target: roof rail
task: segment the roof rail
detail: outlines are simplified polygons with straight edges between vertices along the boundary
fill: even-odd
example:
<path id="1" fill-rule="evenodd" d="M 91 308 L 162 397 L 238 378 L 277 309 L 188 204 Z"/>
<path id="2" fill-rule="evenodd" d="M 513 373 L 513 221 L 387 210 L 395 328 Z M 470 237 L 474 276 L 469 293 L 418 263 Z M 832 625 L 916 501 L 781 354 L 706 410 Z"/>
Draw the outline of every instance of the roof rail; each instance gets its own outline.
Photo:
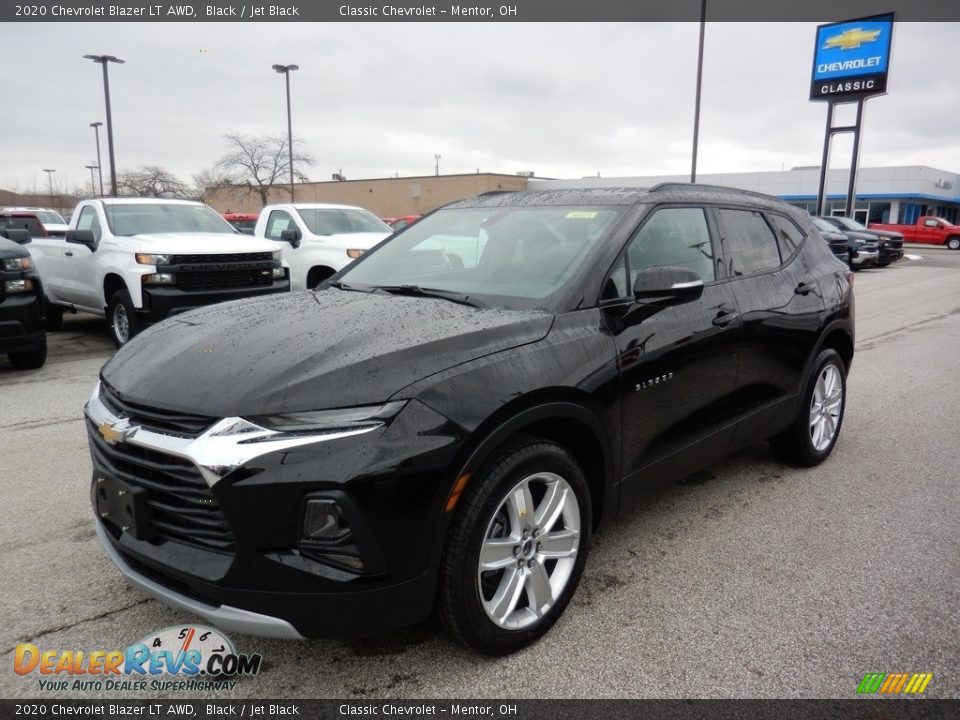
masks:
<path id="1" fill-rule="evenodd" d="M 764 193 L 731 187 L 708 184 L 672 182 L 663 182 L 649 189 L 649 193 L 670 190 L 692 191 L 703 190 L 715 190 L 724 191 L 733 194 L 739 194 L 764 198 L 767 199 L 779 199 L 774 196 Z"/>

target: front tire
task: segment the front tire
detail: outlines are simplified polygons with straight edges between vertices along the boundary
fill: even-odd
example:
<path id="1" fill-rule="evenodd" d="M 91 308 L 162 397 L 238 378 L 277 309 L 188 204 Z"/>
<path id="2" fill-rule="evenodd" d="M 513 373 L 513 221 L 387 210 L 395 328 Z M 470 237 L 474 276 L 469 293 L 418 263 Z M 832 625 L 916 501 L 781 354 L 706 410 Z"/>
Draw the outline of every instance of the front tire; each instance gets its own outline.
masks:
<path id="1" fill-rule="evenodd" d="M 47 344 L 46 337 L 44 334 L 40 346 L 35 350 L 12 353 L 8 353 L 8 358 L 11 364 L 14 368 L 23 370 L 40 368 L 44 365 L 47 357 Z"/>
<path id="2" fill-rule="evenodd" d="M 797 417 L 788 429 L 770 440 L 771 448 L 783 459 L 793 464 L 804 466 L 816 466 L 830 455 L 838 439 L 844 415 L 846 400 L 846 368 L 840 356 L 833 348 L 826 348 L 819 353 L 813 364 L 813 371 L 807 381 Z"/>
<path id="3" fill-rule="evenodd" d="M 108 307 L 108 320 L 110 324 L 111 336 L 118 348 L 124 345 L 142 329 L 142 325 L 131 300 L 129 293 L 125 290 L 119 290 L 113 294 Z"/>
<path id="4" fill-rule="evenodd" d="M 518 441 L 497 452 L 471 479 L 455 513 L 441 566 L 439 590 L 439 612 L 453 636 L 485 655 L 506 655 L 533 643 L 551 628 L 568 604 L 580 580 L 588 552 L 592 519 L 591 500 L 586 478 L 576 461 L 562 446 L 549 441 L 530 438 Z"/>

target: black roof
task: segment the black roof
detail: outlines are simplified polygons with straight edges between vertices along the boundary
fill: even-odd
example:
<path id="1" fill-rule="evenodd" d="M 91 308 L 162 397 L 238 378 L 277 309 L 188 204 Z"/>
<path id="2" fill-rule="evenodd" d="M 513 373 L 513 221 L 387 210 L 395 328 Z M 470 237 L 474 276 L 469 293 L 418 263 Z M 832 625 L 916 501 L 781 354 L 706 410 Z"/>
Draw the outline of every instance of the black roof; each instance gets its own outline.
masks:
<path id="1" fill-rule="evenodd" d="M 451 203 L 445 207 L 452 208 L 531 206 L 595 205 L 626 206 L 643 203 L 678 201 L 720 202 L 724 201 L 790 210 L 797 210 L 776 197 L 755 192 L 713 185 L 682 183 L 663 183 L 650 188 L 635 187 L 577 188 L 487 193 Z"/>

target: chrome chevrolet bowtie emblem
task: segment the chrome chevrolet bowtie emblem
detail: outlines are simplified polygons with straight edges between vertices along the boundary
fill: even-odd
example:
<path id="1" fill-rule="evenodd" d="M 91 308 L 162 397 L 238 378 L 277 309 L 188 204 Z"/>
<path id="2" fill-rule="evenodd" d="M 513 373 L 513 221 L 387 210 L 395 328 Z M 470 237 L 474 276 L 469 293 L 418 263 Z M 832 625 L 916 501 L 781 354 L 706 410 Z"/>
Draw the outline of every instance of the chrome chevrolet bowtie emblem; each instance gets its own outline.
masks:
<path id="1" fill-rule="evenodd" d="M 139 427 L 130 424 L 129 420 L 124 418 L 112 423 L 104 421 L 98 427 L 98 431 L 106 443 L 114 445 L 124 442 L 136 433 Z"/>

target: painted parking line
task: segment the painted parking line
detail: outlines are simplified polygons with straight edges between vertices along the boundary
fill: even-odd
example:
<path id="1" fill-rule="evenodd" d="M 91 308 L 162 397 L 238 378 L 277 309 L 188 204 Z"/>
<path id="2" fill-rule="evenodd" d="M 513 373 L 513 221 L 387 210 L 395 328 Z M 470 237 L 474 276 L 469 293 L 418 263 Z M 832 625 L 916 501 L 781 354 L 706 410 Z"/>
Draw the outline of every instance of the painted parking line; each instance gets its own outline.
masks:
<path id="1" fill-rule="evenodd" d="M 925 258 L 921 255 L 910 254 L 906 254 L 905 253 L 904 258 L 911 260 L 921 260 Z"/>

